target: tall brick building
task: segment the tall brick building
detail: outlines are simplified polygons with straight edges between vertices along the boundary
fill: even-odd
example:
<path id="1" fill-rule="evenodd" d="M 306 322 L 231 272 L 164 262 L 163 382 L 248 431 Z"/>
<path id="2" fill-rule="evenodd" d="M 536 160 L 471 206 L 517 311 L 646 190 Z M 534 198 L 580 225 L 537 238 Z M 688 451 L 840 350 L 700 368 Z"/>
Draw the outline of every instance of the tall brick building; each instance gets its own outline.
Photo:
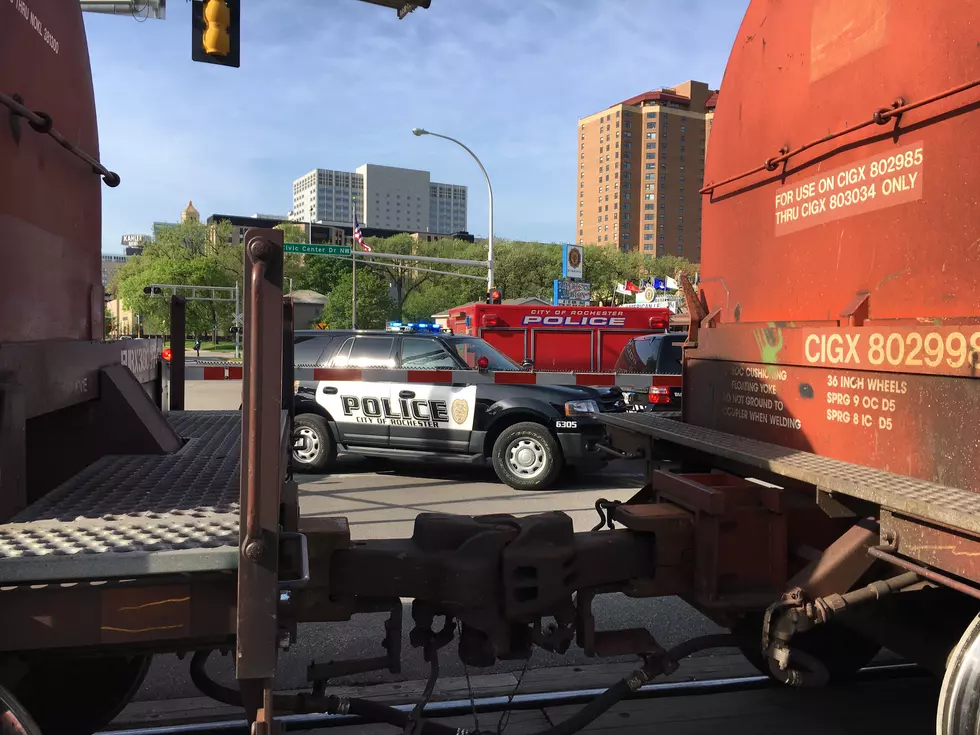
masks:
<path id="1" fill-rule="evenodd" d="M 717 94 L 702 82 L 688 81 L 677 86 L 643 93 L 578 121 L 579 159 L 576 241 L 581 244 L 597 244 L 654 255 L 679 255 L 696 262 L 700 259 L 701 196 L 697 193 L 703 182 L 705 149 Z"/>

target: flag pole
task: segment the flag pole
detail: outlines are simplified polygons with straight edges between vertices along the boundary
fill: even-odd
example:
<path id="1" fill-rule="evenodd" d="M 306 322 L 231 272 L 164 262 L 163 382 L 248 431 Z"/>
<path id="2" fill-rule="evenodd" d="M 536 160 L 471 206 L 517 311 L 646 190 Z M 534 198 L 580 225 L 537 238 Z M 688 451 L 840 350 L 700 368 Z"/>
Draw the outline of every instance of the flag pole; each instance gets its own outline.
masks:
<path id="1" fill-rule="evenodd" d="M 355 231 L 356 227 L 356 215 L 354 208 L 353 197 L 352 199 L 352 240 L 351 244 L 352 264 L 352 329 L 356 329 L 356 265 L 357 243 L 356 235 Z"/>

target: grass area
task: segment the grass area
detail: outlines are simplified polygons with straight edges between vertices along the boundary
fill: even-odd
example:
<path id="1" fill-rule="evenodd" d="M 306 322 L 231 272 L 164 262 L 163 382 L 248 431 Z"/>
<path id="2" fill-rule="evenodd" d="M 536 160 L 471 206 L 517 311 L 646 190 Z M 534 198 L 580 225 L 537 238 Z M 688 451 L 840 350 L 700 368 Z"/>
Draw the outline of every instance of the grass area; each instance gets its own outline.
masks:
<path id="1" fill-rule="evenodd" d="M 216 345 L 210 342 L 201 341 L 201 350 L 211 352 L 223 352 L 234 353 L 235 346 L 233 341 L 224 341 L 220 342 Z M 185 343 L 185 352 L 190 355 L 194 354 L 194 350 L 195 340 L 187 340 Z M 165 342 L 163 347 L 169 348 L 171 343 Z"/>

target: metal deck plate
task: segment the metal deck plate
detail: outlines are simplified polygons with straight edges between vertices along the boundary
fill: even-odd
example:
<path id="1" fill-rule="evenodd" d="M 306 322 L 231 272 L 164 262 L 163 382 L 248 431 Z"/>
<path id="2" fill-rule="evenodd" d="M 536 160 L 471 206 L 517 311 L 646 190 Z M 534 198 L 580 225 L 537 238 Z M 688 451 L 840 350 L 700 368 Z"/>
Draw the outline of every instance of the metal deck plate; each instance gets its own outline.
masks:
<path id="1" fill-rule="evenodd" d="M 239 529 L 239 478 L 241 415 L 238 411 L 168 413 L 168 419 L 187 443 L 173 455 L 104 456 L 0 527 L 0 583 L 88 579 L 227 570 L 237 568 Z"/>
<path id="2" fill-rule="evenodd" d="M 664 418 L 651 414 L 600 414 L 598 418 L 609 426 L 632 431 L 668 442 L 711 453 L 730 460 L 816 486 L 823 490 L 853 496 L 901 512 L 951 527 L 980 534 L 980 494 L 838 460 Z"/>

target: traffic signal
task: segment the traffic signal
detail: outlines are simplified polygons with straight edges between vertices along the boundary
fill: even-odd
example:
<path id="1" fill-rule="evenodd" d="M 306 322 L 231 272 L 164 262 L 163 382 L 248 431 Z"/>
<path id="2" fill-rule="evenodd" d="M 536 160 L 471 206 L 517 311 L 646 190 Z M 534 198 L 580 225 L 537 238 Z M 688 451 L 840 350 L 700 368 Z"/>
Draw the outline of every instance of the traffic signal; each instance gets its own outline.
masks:
<path id="1" fill-rule="evenodd" d="M 143 290 L 144 294 L 149 295 L 158 295 L 162 294 L 162 289 L 158 286 L 146 286 Z"/>
<path id="2" fill-rule="evenodd" d="M 492 288 L 487 292 L 486 301 L 487 304 L 502 304 L 502 294 L 501 290 L 496 288 Z"/>
<path id="3" fill-rule="evenodd" d="M 192 60 L 238 68 L 240 64 L 240 0 L 192 0 Z"/>

